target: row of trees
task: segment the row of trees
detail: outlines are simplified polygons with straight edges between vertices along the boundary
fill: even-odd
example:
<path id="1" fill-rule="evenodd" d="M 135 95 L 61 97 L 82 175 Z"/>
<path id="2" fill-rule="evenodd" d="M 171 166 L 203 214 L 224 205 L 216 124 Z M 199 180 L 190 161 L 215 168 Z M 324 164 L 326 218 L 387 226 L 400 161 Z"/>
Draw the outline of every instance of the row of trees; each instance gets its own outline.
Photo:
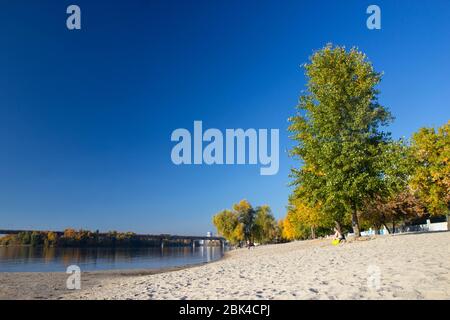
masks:
<path id="1" fill-rule="evenodd" d="M 375 71 L 365 55 L 356 49 L 348 51 L 344 48 L 328 45 L 321 50 L 314 53 L 305 67 L 308 80 L 307 89 L 300 98 L 297 112 L 290 120 L 291 124 L 289 129 L 296 144 L 291 151 L 292 156 L 301 161 L 301 166 L 292 170 L 291 176 L 294 189 L 289 201 L 288 213 L 280 224 L 282 236 L 287 239 L 301 239 L 329 233 L 333 226 L 342 231 L 351 228 L 357 237 L 362 228 L 372 227 L 377 229 L 382 226 L 394 228 L 399 221 L 405 223 L 424 215 L 444 215 L 450 211 L 450 121 L 439 129 L 424 128 L 415 133 L 409 141 L 392 139 L 390 133 L 382 129 L 394 119 L 388 110 L 379 103 L 377 86 L 381 80 L 382 74 Z"/>
<path id="2" fill-rule="evenodd" d="M 25 245 L 38 246 L 43 245 L 48 246 L 52 246 L 56 244 L 57 237 L 56 233 L 52 232 L 45 232 L 31 231 L 29 232 L 21 232 L 17 234 L 6 235 L 6 236 L 0 238 L 0 245 Z"/>
<path id="3" fill-rule="evenodd" d="M 94 232 L 87 230 L 81 230 L 67 229 L 61 234 L 50 231 L 33 231 L 21 232 L 15 235 L 10 235 L 0 238 L 0 245 L 19 245 L 42 246 L 53 247 L 51 246 L 66 247 L 125 247 L 160 246 L 158 239 L 139 237 L 134 233 L 130 232 L 120 233 L 122 232 L 112 231 L 105 233 L 100 233 L 98 230 Z M 173 241 L 165 243 L 169 246 L 181 246 L 186 244 L 182 241 Z"/>
<path id="4" fill-rule="evenodd" d="M 254 208 L 251 205 L 247 200 L 242 200 L 238 203 L 234 204 L 232 210 L 224 210 L 216 214 L 213 218 L 213 222 L 219 234 L 224 237 L 231 243 L 235 245 L 243 242 L 258 243 L 265 244 L 273 241 L 280 237 L 280 232 L 275 218 L 273 215 L 269 206 L 265 205 Z"/>

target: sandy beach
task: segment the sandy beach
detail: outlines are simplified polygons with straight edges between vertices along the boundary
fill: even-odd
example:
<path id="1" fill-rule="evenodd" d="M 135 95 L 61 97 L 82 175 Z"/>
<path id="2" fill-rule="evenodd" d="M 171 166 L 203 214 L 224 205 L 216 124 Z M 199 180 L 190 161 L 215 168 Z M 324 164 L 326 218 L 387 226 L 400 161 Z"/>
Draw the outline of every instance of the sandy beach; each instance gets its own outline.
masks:
<path id="1" fill-rule="evenodd" d="M 60 272 L 0 272 L 0 300 L 58 300 L 63 299 L 69 294 L 74 292 L 67 289 L 66 284 L 68 274 Z M 195 267 L 197 265 L 188 265 L 183 266 L 159 269 L 143 270 L 139 269 L 125 270 L 91 271 L 82 273 L 81 282 L 81 292 L 88 291 L 95 288 L 101 288 L 103 283 L 114 281 L 118 279 L 122 280 L 142 276 L 152 275 L 165 272 L 171 272 Z"/>
<path id="2" fill-rule="evenodd" d="M 49 296 L 52 291 L 51 280 L 45 280 L 45 275 L 26 276 L 1 274 L 0 298 L 5 298 L 16 288 L 24 281 L 30 282 L 35 281 L 35 285 L 47 285 L 47 291 L 37 296 L 26 298 L 75 299 L 450 299 L 450 231 L 437 233 L 411 234 L 379 237 L 348 242 L 338 246 L 332 246 L 329 240 L 314 240 L 256 247 L 255 249 L 240 249 L 229 252 L 224 259 L 212 263 L 184 269 L 153 274 L 105 273 L 90 273 L 82 274 L 82 290 L 76 291 L 61 290 Z M 65 283 L 62 277 L 59 282 Z"/>

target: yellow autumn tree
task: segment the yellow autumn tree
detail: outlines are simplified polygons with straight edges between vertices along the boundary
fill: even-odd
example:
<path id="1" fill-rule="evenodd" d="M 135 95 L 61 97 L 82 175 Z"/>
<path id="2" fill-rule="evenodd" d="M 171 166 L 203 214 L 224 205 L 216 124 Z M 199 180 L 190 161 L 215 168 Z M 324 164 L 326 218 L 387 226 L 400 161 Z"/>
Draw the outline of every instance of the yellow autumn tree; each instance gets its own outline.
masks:
<path id="1" fill-rule="evenodd" d="M 213 216 L 213 225 L 217 228 L 218 234 L 226 238 L 230 243 L 234 244 L 238 244 L 239 242 L 244 240 L 244 226 L 239 220 L 238 213 L 228 210 L 224 210 Z"/>
<path id="2" fill-rule="evenodd" d="M 289 213 L 288 213 L 284 219 L 280 220 L 281 231 L 281 235 L 283 239 L 288 240 L 294 240 L 298 237 L 297 236 L 295 232 L 294 227 L 290 220 Z"/>
<path id="3" fill-rule="evenodd" d="M 413 164 L 413 173 L 410 182 L 411 187 L 425 204 L 429 213 L 433 215 L 441 215 L 449 212 L 450 208 L 450 120 L 445 124 L 436 130 L 433 128 L 422 128 L 412 136 L 411 151 L 411 156 Z"/>
<path id="4" fill-rule="evenodd" d="M 47 240 L 49 245 L 56 245 L 57 241 L 57 237 L 58 238 L 56 233 L 51 231 L 50 230 L 47 234 Z"/>
<path id="5" fill-rule="evenodd" d="M 312 207 L 308 206 L 305 201 L 298 197 L 297 198 L 291 197 L 286 216 L 282 221 L 282 237 L 287 240 L 315 238 L 319 235 L 329 234 L 333 225 L 333 220 L 323 214 L 319 205 Z"/>
<path id="6" fill-rule="evenodd" d="M 279 232 L 274 215 L 272 213 L 271 209 L 268 205 L 264 205 L 254 208 L 248 201 L 244 199 L 233 205 L 232 210 L 224 210 L 220 212 L 213 217 L 213 223 L 217 229 L 219 234 L 224 237 L 233 244 L 237 244 L 243 241 L 250 243 L 256 242 L 260 244 L 266 244 L 276 241 L 279 237 Z"/>

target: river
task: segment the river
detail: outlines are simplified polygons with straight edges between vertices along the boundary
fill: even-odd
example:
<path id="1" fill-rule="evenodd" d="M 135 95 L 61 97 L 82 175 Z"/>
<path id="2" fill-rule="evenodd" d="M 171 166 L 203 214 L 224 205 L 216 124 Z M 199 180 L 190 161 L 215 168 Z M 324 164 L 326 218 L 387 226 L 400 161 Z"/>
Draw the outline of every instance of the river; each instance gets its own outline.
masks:
<path id="1" fill-rule="evenodd" d="M 223 256 L 224 252 L 223 248 L 219 246 L 177 247 L 151 248 L 53 248 L 22 246 L 8 246 L 6 247 L 0 247 L 0 272 L 65 272 L 67 267 L 71 265 L 77 265 L 83 271 L 115 270 L 138 269 L 157 269 L 209 262 L 219 259 Z"/>

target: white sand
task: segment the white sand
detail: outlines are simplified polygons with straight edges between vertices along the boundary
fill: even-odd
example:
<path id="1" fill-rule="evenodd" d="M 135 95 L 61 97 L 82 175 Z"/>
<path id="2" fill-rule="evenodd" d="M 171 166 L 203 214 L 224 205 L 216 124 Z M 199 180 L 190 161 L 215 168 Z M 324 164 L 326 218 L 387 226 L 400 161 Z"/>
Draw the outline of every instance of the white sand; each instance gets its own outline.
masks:
<path id="1" fill-rule="evenodd" d="M 72 299 L 257 299 L 450 299 L 450 232 L 388 236 L 363 241 L 350 242 L 336 247 L 331 245 L 329 240 L 306 241 L 258 247 L 252 250 L 242 249 L 230 252 L 225 259 L 209 264 L 177 271 L 145 276 L 108 279 L 102 282 L 101 286 L 77 292 L 65 297 Z"/>

